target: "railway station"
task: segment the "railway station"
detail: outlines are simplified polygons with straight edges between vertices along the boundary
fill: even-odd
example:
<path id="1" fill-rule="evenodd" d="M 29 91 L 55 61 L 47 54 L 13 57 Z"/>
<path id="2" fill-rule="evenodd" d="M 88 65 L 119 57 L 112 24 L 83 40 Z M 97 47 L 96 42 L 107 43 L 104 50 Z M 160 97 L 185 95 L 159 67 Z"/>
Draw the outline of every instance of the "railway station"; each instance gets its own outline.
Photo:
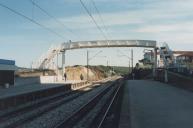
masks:
<path id="1" fill-rule="evenodd" d="M 130 127 L 135 128 L 144 128 L 163 127 L 168 128 L 172 127 L 181 128 L 186 123 L 188 127 L 192 127 L 191 119 L 193 114 L 189 111 L 184 111 L 187 107 L 192 106 L 191 101 L 193 94 L 188 91 L 193 91 L 192 84 L 192 79 L 188 79 L 177 73 L 180 68 L 176 66 L 178 61 L 174 61 L 173 52 L 165 42 L 161 47 L 158 47 L 156 41 L 146 40 L 111 40 L 111 44 L 102 40 L 100 41 L 86 41 L 65 43 L 48 51 L 46 56 L 39 61 L 38 65 L 35 65 L 38 72 L 33 70 L 17 72 L 16 86 L 0 89 L 0 116 L 2 120 L 0 118 L 0 127 L 53 127 L 57 128 L 70 127 L 99 127 L 126 128 Z M 109 48 L 114 47 L 140 47 L 151 48 L 151 55 L 149 51 L 144 53 L 144 59 L 139 61 L 127 74 L 120 76 L 115 73 L 103 78 L 102 73 L 97 67 L 93 68 L 87 66 L 66 67 L 66 52 L 70 50 L 88 48 L 105 47 Z M 0 68 L 8 72 L 7 74 L 3 71 L 0 73 L 5 73 L 6 78 L 13 78 L 4 80 L 14 80 L 4 82 L 4 84 L 14 84 L 15 65 L 15 61 L 8 61 L 2 60 L 1 65 L 5 65 L 9 68 Z M 52 61 L 58 54 L 62 54 L 61 59 L 62 69 L 51 70 L 52 68 Z M 10 120 L 8 116 L 21 111 L 26 112 L 19 118 L 13 116 Z M 139 63 L 143 63 L 143 65 L 152 65 L 151 69 L 141 69 Z M 98 73 L 102 77 L 97 79 L 96 78 Z M 37 105 L 38 111 L 33 109 Z M 182 113 L 186 115 L 186 117 L 182 117 Z M 75 72 L 78 77 L 73 76 Z M 40 71 L 46 69 L 48 70 L 43 72 Z M 75 82 L 70 79 L 77 79 Z M 64 72 L 68 76 L 63 76 Z M 182 81 L 186 81 L 186 83 L 181 83 Z M 182 55 L 178 55 L 178 59 Z M 35 76 L 38 74 L 42 74 L 39 76 Z M 44 104 L 48 102 L 48 106 Z M 13 124 L 9 122 L 13 120 Z M 134 60 L 131 55 L 131 60 Z M 48 74 L 54 74 L 54 76 Z M 2 119 L 8 119 L 5 121 Z"/>
<path id="2" fill-rule="evenodd" d="M 0 1 L 0 59 L 0 78 L 0 128 L 193 128 L 193 43 L 193 17 L 193 0 L 181 1 L 172 1 L 147 0 L 143 1 L 129 0 L 125 1 L 107 0 L 98 0 L 56 1 L 46 0 L 42 1 L 28 0 L 15 1 L 11 0 Z"/>

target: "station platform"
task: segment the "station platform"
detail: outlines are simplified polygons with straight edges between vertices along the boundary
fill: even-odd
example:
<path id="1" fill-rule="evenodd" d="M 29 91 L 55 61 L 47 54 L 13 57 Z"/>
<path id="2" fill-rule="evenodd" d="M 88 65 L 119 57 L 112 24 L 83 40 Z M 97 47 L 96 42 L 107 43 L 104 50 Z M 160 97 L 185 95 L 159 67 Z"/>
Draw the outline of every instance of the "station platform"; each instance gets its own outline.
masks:
<path id="1" fill-rule="evenodd" d="M 47 84 L 49 83 L 42 84 L 38 83 L 28 84 L 23 84 L 15 86 L 10 86 L 10 88 L 0 88 L 0 110 L 6 109 L 10 107 L 18 106 L 18 105 L 26 103 L 32 101 L 36 100 L 49 96 L 62 92 L 73 90 L 75 90 L 84 86 L 87 86 L 87 82 L 83 81 L 59 81 L 61 82 Z"/>
<path id="2" fill-rule="evenodd" d="M 56 88 L 60 86 L 64 86 L 66 84 L 61 84 L 57 83 L 59 84 L 37 84 L 21 85 L 13 86 L 9 88 L 1 88 L 0 91 L 0 99 L 1 99 L 14 96 L 16 95 L 20 95 L 22 94 L 34 92 L 48 89 L 52 88 Z"/>
<path id="3" fill-rule="evenodd" d="M 53 88 L 57 88 L 61 86 L 64 86 L 71 85 L 83 82 L 86 82 L 84 81 L 78 81 L 72 80 L 68 80 L 66 81 L 61 81 L 53 83 L 34 83 L 28 84 L 30 83 L 24 84 L 16 84 L 16 86 L 10 86 L 10 88 L 0 88 L 0 99 L 3 99 L 4 98 L 13 96 L 22 94 L 26 93 L 37 92 L 35 91 L 40 91 Z"/>
<path id="4" fill-rule="evenodd" d="M 128 80 L 124 86 L 124 92 L 122 106 L 120 116 L 119 128 L 192 128 L 193 126 L 193 92 L 187 91 L 182 89 L 176 88 L 166 84 L 154 81 L 142 80 Z"/>

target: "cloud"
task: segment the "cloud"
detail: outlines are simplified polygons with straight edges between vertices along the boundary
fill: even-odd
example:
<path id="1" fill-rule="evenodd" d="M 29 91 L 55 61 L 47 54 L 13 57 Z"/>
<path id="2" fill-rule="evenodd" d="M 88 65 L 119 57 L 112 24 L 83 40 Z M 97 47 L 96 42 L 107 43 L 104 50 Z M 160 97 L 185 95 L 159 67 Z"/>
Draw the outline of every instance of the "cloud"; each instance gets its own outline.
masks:
<path id="1" fill-rule="evenodd" d="M 135 12 L 123 11 L 119 12 L 109 13 L 102 13 L 101 16 L 102 16 L 104 21 L 107 26 L 113 26 L 120 25 L 135 24 L 141 23 L 144 21 L 139 17 L 134 16 L 136 15 Z M 91 18 L 86 14 L 82 15 L 74 16 L 70 17 L 66 17 L 57 19 L 58 20 L 65 24 L 65 26 L 69 26 L 72 29 L 81 29 L 96 28 L 96 26 L 93 22 Z M 61 26 L 53 21 L 51 20 L 50 20 L 43 22 L 46 24 L 50 27 L 53 28 L 61 28 Z M 98 19 L 98 14 L 93 14 L 93 16 L 99 25 L 103 25 L 102 24 L 99 18 Z"/>
<path id="2" fill-rule="evenodd" d="M 123 8 L 123 10 L 119 11 L 113 10 L 113 8 L 111 12 L 104 12 L 101 6 L 101 16 L 102 16 L 105 23 L 108 27 L 115 26 L 120 26 L 138 24 L 143 24 L 141 25 L 148 24 L 155 24 L 159 22 L 170 22 L 174 23 L 179 21 L 177 20 L 183 20 L 184 18 L 193 17 L 192 11 L 193 11 L 192 7 L 193 3 L 193 1 L 187 0 L 186 1 L 186 2 L 178 0 L 165 1 L 149 0 L 142 0 L 142 2 L 137 2 L 140 3 L 145 3 L 144 6 L 140 5 L 141 8 L 137 8 L 137 7 L 130 10 Z M 89 17 L 86 13 L 72 16 L 63 17 L 56 19 L 62 22 L 67 26 L 72 29 L 83 29 L 96 28 L 96 27 L 90 17 Z M 44 21 L 42 22 L 53 28 L 54 28 L 58 29 L 62 27 L 56 23 L 56 22 L 52 20 L 47 20 L 49 21 Z M 93 16 L 97 22 L 97 23 L 101 25 L 101 22 L 98 17 L 98 14 L 94 13 L 93 12 Z M 97 1 L 97 3 L 104 2 L 108 1 L 106 0 L 99 0 L 101 1 Z M 130 2 L 124 1 L 126 2 L 120 1 L 126 5 Z"/>
<path id="3" fill-rule="evenodd" d="M 149 33 L 154 33 L 169 32 L 193 32 L 193 22 L 189 21 L 187 22 L 181 22 L 173 24 L 163 24 L 151 25 L 143 26 L 143 27 L 136 30 L 136 32 Z"/>
<path id="4" fill-rule="evenodd" d="M 103 20 L 108 29 L 107 35 L 111 35 L 110 38 L 117 39 L 126 39 L 130 38 L 135 39 L 154 39 L 162 41 L 163 40 L 175 42 L 175 43 L 180 42 L 191 42 L 192 38 L 191 33 L 193 33 L 193 16 L 192 12 L 193 0 L 187 0 L 184 1 L 180 0 L 172 0 L 168 1 L 164 0 L 163 1 L 155 0 L 144 0 L 132 1 L 122 0 L 118 5 L 122 4 L 123 9 L 117 10 L 112 8 L 111 11 L 105 11 L 105 5 L 99 7 Z M 100 32 L 97 29 L 91 18 L 85 13 L 80 13 L 71 16 L 57 17 L 57 19 L 70 29 L 76 34 L 80 37 L 76 40 L 86 40 L 99 39 L 103 39 Z M 66 31 L 64 27 L 57 23 L 53 20 L 42 20 L 41 22 L 50 28 L 59 32 Z M 92 14 L 99 25 L 103 28 L 103 26 L 96 12 Z M 129 9 L 125 8 L 129 4 L 134 4 L 135 8 Z M 108 2 L 108 0 L 102 0 L 98 1 L 94 1 L 99 5 L 104 2 Z M 117 2 L 119 0 L 115 0 L 111 3 Z M 76 2 L 75 0 L 71 2 Z"/>

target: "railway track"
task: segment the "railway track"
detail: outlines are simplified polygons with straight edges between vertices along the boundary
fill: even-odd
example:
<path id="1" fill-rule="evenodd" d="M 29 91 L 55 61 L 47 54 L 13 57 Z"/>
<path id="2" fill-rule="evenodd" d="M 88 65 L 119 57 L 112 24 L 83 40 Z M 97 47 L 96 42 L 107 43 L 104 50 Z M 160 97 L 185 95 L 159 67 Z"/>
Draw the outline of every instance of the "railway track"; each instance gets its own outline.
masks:
<path id="1" fill-rule="evenodd" d="M 110 96 L 111 95 L 109 92 L 110 89 L 112 94 L 115 91 L 111 88 L 116 88 L 116 86 L 112 86 L 113 83 L 114 85 L 114 80 L 111 80 L 105 83 L 102 83 L 102 86 L 98 84 L 92 85 L 88 87 L 84 87 L 83 89 L 79 90 L 66 92 L 52 96 L 52 97 L 43 98 L 43 99 L 29 103 L 17 108 L 17 109 L 6 111 L 4 113 L 0 113 L 0 128 L 17 128 L 36 127 L 40 128 L 42 127 L 51 128 L 56 127 L 54 126 L 59 127 L 58 122 L 61 122 L 61 119 L 68 117 L 79 110 L 80 106 L 88 101 L 90 101 L 92 105 L 84 105 L 88 107 L 87 109 L 90 109 L 98 104 L 95 104 L 100 101 L 99 97 L 103 97 L 108 92 Z M 97 97 L 98 97 L 98 101 L 91 101 L 92 97 L 96 98 Z M 59 119 L 55 119 L 58 118 L 59 116 Z"/>
<path id="2" fill-rule="evenodd" d="M 57 125 L 53 128 L 78 128 L 82 127 L 87 128 L 102 128 L 107 120 L 108 116 L 112 114 L 109 114 L 113 105 L 115 102 L 120 91 L 120 89 L 122 85 L 121 80 L 118 81 L 114 82 L 112 85 L 104 89 L 82 106 L 70 115 L 64 120 L 62 121 Z"/>
<path id="3" fill-rule="evenodd" d="M 28 122 L 40 116 L 45 113 L 50 111 L 76 98 L 77 98 L 87 92 L 87 91 L 69 91 L 62 93 L 36 101 L 34 101 L 16 109 L 7 111 L 3 113 L 1 113 L 0 118 L 0 127 L 3 128 L 13 128 L 18 127 L 23 124 Z M 85 87 L 81 89 L 85 89 L 89 87 Z M 37 110 L 38 108 L 38 112 Z"/>
<path id="4" fill-rule="evenodd" d="M 112 96 L 112 99 L 108 101 L 111 101 L 109 102 L 108 102 L 104 108 L 98 116 L 98 119 L 99 121 L 96 128 L 117 128 L 119 124 L 120 113 L 122 101 L 123 95 L 122 96 L 123 92 L 123 89 L 124 83 L 122 80 L 120 84 L 117 88 Z M 94 122 L 97 122 L 97 117 Z"/>

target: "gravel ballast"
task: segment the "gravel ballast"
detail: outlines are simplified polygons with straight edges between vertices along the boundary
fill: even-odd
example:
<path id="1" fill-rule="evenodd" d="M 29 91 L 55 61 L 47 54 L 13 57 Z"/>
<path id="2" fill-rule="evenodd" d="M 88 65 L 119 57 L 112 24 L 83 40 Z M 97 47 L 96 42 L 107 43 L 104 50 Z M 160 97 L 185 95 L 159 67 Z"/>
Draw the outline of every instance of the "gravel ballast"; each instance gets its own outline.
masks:
<path id="1" fill-rule="evenodd" d="M 111 85 L 109 84 L 105 86 L 101 86 L 87 93 L 86 93 L 79 97 L 71 101 L 66 104 L 62 105 L 59 107 L 49 112 L 44 114 L 28 123 L 27 123 L 22 126 L 18 126 L 21 128 L 52 128 L 58 124 L 60 122 L 67 119 L 70 115 L 80 107 L 86 103 L 97 94 L 105 89 Z"/>

